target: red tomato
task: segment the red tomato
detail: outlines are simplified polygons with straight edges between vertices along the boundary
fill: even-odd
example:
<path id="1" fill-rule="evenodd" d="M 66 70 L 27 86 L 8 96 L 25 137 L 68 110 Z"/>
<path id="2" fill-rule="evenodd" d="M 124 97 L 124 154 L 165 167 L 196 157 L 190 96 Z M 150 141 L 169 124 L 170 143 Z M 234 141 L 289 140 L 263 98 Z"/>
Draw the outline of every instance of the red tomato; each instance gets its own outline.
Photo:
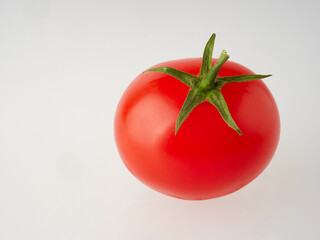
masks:
<path id="1" fill-rule="evenodd" d="M 241 136 L 224 122 L 217 109 L 208 102 L 203 102 L 193 110 L 175 136 L 175 124 L 180 110 L 188 93 L 189 88 L 178 80 L 166 74 L 153 72 L 147 72 L 139 75 L 128 87 L 120 100 L 115 117 L 115 137 L 118 150 L 123 161 L 132 174 L 145 184 L 153 189 L 170 196 L 184 199 L 197 200 L 215 198 L 229 194 L 243 187 L 253 180 L 265 169 L 275 152 L 278 142 L 280 130 L 280 123 L 278 110 L 273 97 L 264 83 L 260 80 L 246 82 L 226 84 L 221 90 L 234 120 L 242 131 Z M 198 76 L 201 66 L 201 58 L 171 61 L 160 64 L 154 67 L 167 66 Z M 219 71 L 218 76 L 229 76 L 249 74 L 254 74 L 250 69 L 228 60 Z M 213 64 L 218 60 L 213 59 Z"/>

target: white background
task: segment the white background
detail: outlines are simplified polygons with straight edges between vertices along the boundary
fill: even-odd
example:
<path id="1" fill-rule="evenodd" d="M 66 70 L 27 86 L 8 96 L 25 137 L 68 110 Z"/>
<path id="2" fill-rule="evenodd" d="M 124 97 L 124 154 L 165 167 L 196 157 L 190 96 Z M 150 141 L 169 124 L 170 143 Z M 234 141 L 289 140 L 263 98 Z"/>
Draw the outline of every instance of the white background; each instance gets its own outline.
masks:
<path id="1" fill-rule="evenodd" d="M 319 61 L 320 47 L 319 18 L 320 4 L 317 0 L 293 1 L 270 0 L 266 1 L 162 1 L 56 0 L 0 0 L 0 240 L 27 240 L 138 239 L 185 239 L 231 239 L 320 239 L 320 189 L 319 110 L 320 72 Z M 273 73 L 273 77 L 264 80 L 277 101 L 280 112 L 282 128 L 279 147 L 271 163 L 261 176 L 238 192 L 221 198 L 205 201 L 186 201 L 167 197 L 147 188 L 132 176 L 123 164 L 117 152 L 113 135 L 113 119 L 117 103 L 128 84 L 145 69 L 159 62 L 175 59 L 201 56 L 205 43 L 214 31 L 217 35 L 214 54 L 216 58 L 224 47 L 231 56 L 230 60 L 238 62 L 261 74 Z"/>

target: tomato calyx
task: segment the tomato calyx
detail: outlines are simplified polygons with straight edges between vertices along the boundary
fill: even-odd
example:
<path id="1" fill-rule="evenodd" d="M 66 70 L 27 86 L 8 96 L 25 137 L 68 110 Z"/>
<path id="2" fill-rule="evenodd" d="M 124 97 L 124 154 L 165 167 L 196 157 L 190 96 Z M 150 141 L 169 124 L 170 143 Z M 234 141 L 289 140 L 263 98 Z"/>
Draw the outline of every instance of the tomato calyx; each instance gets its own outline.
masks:
<path id="1" fill-rule="evenodd" d="M 224 63 L 228 60 L 229 56 L 224 49 L 222 52 L 216 63 L 212 66 L 212 57 L 214 44 L 216 35 L 212 34 L 205 47 L 202 60 L 202 63 L 199 76 L 194 75 L 169 67 L 159 67 L 146 70 L 145 72 L 157 72 L 169 75 L 179 80 L 188 86 L 190 89 L 185 101 L 179 113 L 175 127 L 175 135 L 183 123 L 196 106 L 206 101 L 210 102 L 211 104 L 215 106 L 226 123 L 240 135 L 243 134 L 233 119 L 231 115 L 226 102 L 221 92 L 221 89 L 225 84 L 235 82 L 245 82 L 265 78 L 272 75 L 261 75 L 257 74 L 247 75 L 242 75 L 223 77 L 219 77 L 217 76 Z"/>

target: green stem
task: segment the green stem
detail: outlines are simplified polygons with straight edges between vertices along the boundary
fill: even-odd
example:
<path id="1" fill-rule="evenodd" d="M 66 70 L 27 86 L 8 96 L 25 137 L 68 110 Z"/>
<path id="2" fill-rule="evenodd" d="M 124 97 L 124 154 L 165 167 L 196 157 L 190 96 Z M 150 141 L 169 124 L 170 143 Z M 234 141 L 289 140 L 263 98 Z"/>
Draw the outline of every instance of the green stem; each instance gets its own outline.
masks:
<path id="1" fill-rule="evenodd" d="M 209 89 L 213 86 L 218 73 L 220 70 L 223 64 L 228 60 L 229 56 L 226 52 L 227 51 L 223 50 L 218 60 L 217 61 L 202 81 L 199 87 L 202 89 Z"/>
<path id="2" fill-rule="evenodd" d="M 212 67 L 212 54 L 215 37 L 213 33 L 206 45 L 203 55 L 202 65 L 200 71 L 199 76 L 193 75 L 168 67 L 160 67 L 147 70 L 147 72 L 160 72 L 174 77 L 190 87 L 190 90 L 177 118 L 175 129 L 175 133 L 176 135 L 180 127 L 195 107 L 205 101 L 207 101 L 217 108 L 220 114 L 226 123 L 240 135 L 242 134 L 236 123 L 234 121 L 229 110 L 226 102 L 220 90 L 225 84 L 235 82 L 243 82 L 255 80 L 272 76 L 270 75 L 245 75 L 222 77 L 216 77 L 224 63 L 228 60 L 229 56 L 224 49 L 217 61 Z"/>

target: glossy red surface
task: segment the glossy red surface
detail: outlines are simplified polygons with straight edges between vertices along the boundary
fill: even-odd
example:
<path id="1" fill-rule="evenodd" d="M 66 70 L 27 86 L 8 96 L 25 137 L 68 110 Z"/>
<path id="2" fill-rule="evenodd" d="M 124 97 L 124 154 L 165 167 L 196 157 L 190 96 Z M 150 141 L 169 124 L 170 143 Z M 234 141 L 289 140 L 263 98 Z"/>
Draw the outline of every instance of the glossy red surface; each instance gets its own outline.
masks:
<path id="1" fill-rule="evenodd" d="M 179 198 L 197 200 L 219 197 L 233 192 L 243 187 L 255 178 L 265 169 L 275 152 L 278 142 L 280 131 L 280 123 L 278 110 L 275 102 L 270 92 L 264 83 L 260 80 L 250 82 L 225 84 L 222 91 L 232 116 L 242 132 L 241 137 L 224 122 L 216 108 L 208 102 L 200 104 L 192 111 L 175 136 L 174 130 L 177 117 L 188 92 L 189 88 L 178 80 L 162 73 L 148 72 L 139 75 L 128 87 L 120 100 L 116 113 L 114 126 L 116 143 L 121 157 L 124 163 L 134 176 L 148 186 L 162 193 Z M 195 59 L 186 59 L 167 62 L 153 66 L 169 66 L 193 74 L 199 74 L 201 63 L 201 58 Z M 234 62 L 228 61 L 223 66 L 217 76 L 227 76 L 247 74 L 253 74 L 252 71 Z"/>

